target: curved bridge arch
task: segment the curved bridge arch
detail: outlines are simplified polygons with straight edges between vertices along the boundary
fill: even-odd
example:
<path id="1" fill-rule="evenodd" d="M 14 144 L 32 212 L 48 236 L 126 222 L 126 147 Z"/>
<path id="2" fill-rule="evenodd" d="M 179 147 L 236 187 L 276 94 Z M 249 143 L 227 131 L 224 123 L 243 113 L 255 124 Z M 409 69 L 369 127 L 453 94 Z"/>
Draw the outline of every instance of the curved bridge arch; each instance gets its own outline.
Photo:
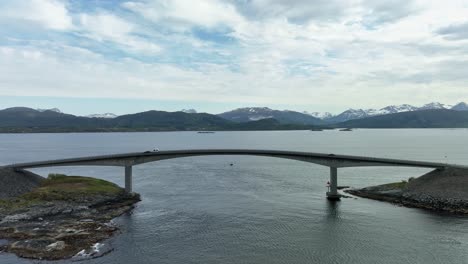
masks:
<path id="1" fill-rule="evenodd" d="M 125 188 L 127 192 L 132 192 L 132 167 L 136 165 L 145 163 L 178 158 L 200 156 L 225 155 L 244 155 L 270 157 L 301 161 L 330 167 L 330 190 L 327 194 L 328 198 L 335 199 L 339 198 L 337 191 L 337 169 L 345 167 L 378 166 L 392 166 L 415 167 L 441 169 L 448 167 L 467 168 L 466 166 L 452 165 L 441 163 L 393 159 L 357 156 L 304 152 L 272 150 L 232 149 L 201 149 L 197 150 L 176 150 L 129 153 L 110 155 L 94 156 L 65 159 L 13 164 L 5 166 L 10 168 L 19 169 L 62 166 L 118 166 L 125 167 Z"/>

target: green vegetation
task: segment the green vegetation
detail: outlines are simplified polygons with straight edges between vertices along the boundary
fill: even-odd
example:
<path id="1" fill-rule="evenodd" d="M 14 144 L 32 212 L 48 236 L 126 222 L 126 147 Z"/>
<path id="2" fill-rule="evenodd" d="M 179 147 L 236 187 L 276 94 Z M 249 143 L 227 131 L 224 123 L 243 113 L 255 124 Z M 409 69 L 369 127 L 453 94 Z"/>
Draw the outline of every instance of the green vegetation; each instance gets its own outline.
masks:
<path id="1" fill-rule="evenodd" d="M 403 189 L 407 186 L 408 182 L 403 180 L 400 182 L 391 183 L 387 184 L 381 185 L 381 187 L 388 187 L 390 189 Z"/>
<path id="2" fill-rule="evenodd" d="M 51 201 L 83 201 L 90 197 L 98 195 L 101 196 L 106 196 L 118 194 L 123 192 L 123 189 L 113 183 L 103 180 L 94 178 L 78 176 L 68 176 L 60 174 L 50 174 L 47 179 L 42 182 L 40 186 L 32 191 L 12 200 L 0 200 L 0 207 L 9 209 L 16 208 L 20 208 L 40 203 Z"/>
<path id="3" fill-rule="evenodd" d="M 12 210 L 12 209 L 16 209 L 25 208 L 32 205 L 40 203 L 42 201 L 35 199 L 30 199 L 30 200 L 22 198 L 16 198 L 18 199 L 10 200 L 0 200 L 0 211 L 1 213 L 1 209 Z"/>
<path id="4" fill-rule="evenodd" d="M 41 185 L 41 186 L 33 191 L 22 196 L 24 199 L 31 200 L 37 199 L 46 201 L 55 200 L 69 200 L 82 199 L 82 196 L 87 195 L 94 195 L 98 194 L 102 195 L 111 194 L 122 192 L 122 190 L 119 186 L 104 180 L 94 178 L 78 176 L 69 176 L 58 174 L 50 174 L 48 178 Z"/>

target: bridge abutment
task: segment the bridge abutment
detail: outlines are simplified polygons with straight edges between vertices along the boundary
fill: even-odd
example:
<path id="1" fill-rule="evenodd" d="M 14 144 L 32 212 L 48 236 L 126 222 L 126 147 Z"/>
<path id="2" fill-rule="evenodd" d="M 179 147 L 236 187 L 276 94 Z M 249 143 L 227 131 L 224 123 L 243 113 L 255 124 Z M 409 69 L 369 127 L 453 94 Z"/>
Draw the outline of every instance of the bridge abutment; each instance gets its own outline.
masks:
<path id="1" fill-rule="evenodd" d="M 131 193 L 132 191 L 132 166 L 125 166 L 125 190 L 127 193 Z"/>
<path id="2" fill-rule="evenodd" d="M 328 201 L 329 200 L 334 200 L 332 201 L 340 200 L 340 196 L 338 192 L 337 175 L 337 171 L 338 171 L 337 167 L 330 167 L 330 188 L 328 192 L 326 193 Z"/>

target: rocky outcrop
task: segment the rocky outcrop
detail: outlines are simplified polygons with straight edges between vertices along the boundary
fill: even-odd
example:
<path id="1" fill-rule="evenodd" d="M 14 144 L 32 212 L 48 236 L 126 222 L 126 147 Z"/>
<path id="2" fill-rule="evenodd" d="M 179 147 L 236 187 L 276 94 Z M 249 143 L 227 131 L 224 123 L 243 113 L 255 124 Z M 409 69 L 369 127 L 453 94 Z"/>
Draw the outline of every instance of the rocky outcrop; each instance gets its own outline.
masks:
<path id="1" fill-rule="evenodd" d="M 19 197 L 6 200 L 0 200 L 0 240 L 6 238 L 7 242 L 0 246 L 0 250 L 12 253 L 25 258 L 53 260 L 68 258 L 82 258 L 94 257 L 112 250 L 112 247 L 102 245 L 102 241 L 112 236 L 119 228 L 113 224 L 112 219 L 132 209 L 135 203 L 140 201 L 139 194 L 126 193 L 123 189 L 109 182 L 92 178 L 68 176 L 62 175 L 47 179 L 36 189 Z"/>
<path id="2" fill-rule="evenodd" d="M 14 253 L 21 257 L 37 259 L 44 259 L 53 260 L 73 257 L 82 251 L 90 251 L 95 244 L 110 237 L 118 228 L 110 221 L 114 218 L 133 208 L 133 204 L 139 200 L 139 196 L 134 194 L 123 194 L 108 200 L 103 204 L 101 199 L 97 204 L 92 203 L 86 206 L 75 204 L 69 204 L 66 206 L 60 203 L 56 204 L 52 203 L 44 205 L 37 205 L 23 209 L 21 213 L 13 211 L 8 215 L 4 216 L 0 224 L 0 238 L 9 240 L 9 244 L 4 246 L 4 250 L 8 252 Z"/>
<path id="3" fill-rule="evenodd" d="M 430 172 L 418 178 L 405 182 L 395 183 L 356 189 L 347 190 L 346 192 L 358 196 L 378 200 L 386 201 L 395 203 L 410 207 L 414 207 L 427 209 L 446 212 L 468 214 L 468 170 L 457 168 L 448 168 L 444 169 L 438 169 Z"/>

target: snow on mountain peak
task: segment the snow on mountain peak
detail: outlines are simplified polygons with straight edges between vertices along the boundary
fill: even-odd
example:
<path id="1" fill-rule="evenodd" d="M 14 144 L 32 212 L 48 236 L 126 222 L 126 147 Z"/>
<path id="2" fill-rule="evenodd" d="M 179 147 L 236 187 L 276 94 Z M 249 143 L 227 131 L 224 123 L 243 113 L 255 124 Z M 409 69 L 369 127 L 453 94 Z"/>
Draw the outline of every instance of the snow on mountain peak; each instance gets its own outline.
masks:
<path id="1" fill-rule="evenodd" d="M 112 113 L 105 113 L 103 114 L 94 114 L 88 115 L 85 117 L 92 118 L 115 118 L 118 116 Z"/>
<path id="2" fill-rule="evenodd" d="M 329 112 L 309 112 L 305 111 L 302 113 L 309 115 L 323 120 L 324 119 L 330 118 L 334 115 Z"/>
<path id="3" fill-rule="evenodd" d="M 267 107 L 247 107 L 243 108 L 239 108 L 234 110 L 234 111 L 241 112 L 260 113 L 269 112 L 273 111 L 273 110 Z"/>
<path id="4" fill-rule="evenodd" d="M 391 105 L 380 109 L 380 114 L 388 114 L 404 112 L 413 111 L 418 110 L 418 108 L 414 106 L 407 104 L 403 104 L 401 105 Z"/>
<path id="5" fill-rule="evenodd" d="M 182 109 L 181 112 L 192 114 L 196 113 L 198 112 L 194 109 Z"/>
<path id="6" fill-rule="evenodd" d="M 35 109 L 40 112 L 51 111 L 58 113 L 63 113 L 57 108 L 53 108 L 49 109 Z"/>
<path id="7" fill-rule="evenodd" d="M 427 104 L 426 104 L 419 108 L 418 110 L 436 109 L 449 109 L 453 107 L 450 105 L 442 104 L 438 102 L 432 102 Z"/>

